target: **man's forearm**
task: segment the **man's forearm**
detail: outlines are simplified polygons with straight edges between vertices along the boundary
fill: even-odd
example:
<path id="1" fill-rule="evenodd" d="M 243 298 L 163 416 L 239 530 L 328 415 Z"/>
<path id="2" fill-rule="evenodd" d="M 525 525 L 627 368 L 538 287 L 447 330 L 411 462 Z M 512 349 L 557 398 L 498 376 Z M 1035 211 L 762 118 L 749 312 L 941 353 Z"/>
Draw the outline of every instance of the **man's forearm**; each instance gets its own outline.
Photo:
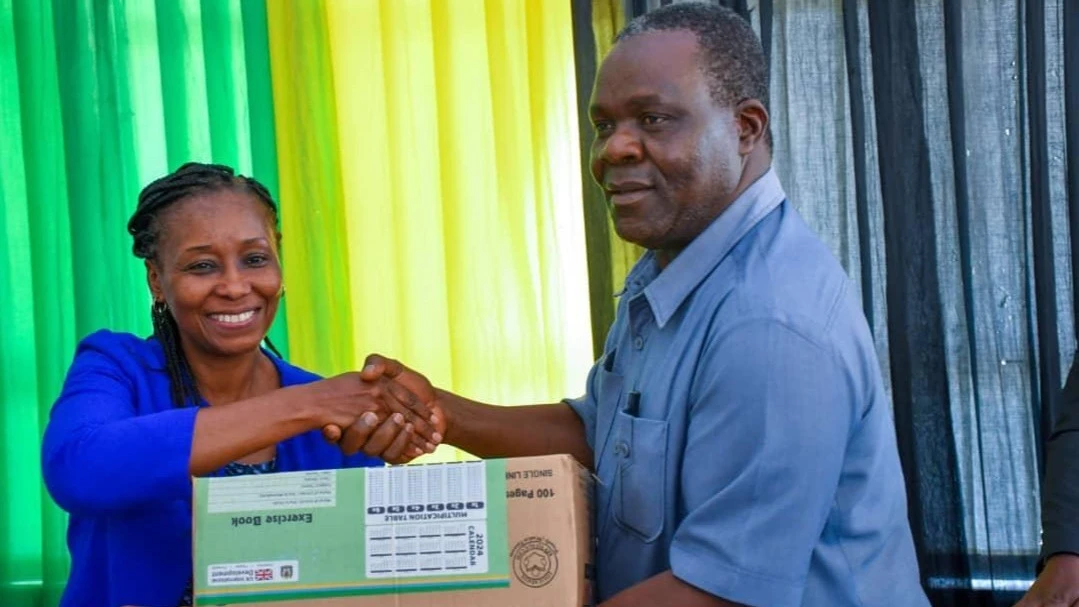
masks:
<path id="1" fill-rule="evenodd" d="M 731 602 L 708 594 L 676 578 L 671 571 L 667 570 L 629 588 L 600 604 L 599 607 L 634 607 L 645 605 L 652 607 L 745 607 L 740 604 Z"/>
<path id="2" fill-rule="evenodd" d="M 568 453 L 590 469 L 592 465 L 592 451 L 585 438 L 584 427 L 576 413 L 565 403 L 507 407 L 482 404 L 444 391 L 439 391 L 439 401 L 447 418 L 446 442 L 482 458 L 515 457 Z"/>

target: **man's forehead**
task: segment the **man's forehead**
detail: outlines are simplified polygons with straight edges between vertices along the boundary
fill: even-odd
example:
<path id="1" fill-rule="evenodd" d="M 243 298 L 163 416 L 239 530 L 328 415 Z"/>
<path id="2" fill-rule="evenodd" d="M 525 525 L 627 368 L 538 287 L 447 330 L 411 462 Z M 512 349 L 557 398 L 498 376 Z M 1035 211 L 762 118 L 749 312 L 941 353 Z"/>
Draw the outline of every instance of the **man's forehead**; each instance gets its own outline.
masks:
<path id="1" fill-rule="evenodd" d="M 680 80 L 701 74 L 701 66 L 699 60 L 699 47 L 696 35 L 689 30 L 652 30 L 633 35 L 618 42 L 603 61 L 597 74 L 594 93 L 596 98 L 617 91 L 619 97 L 638 97 L 649 93 L 654 94 L 673 87 L 677 89 Z"/>
<path id="2" fill-rule="evenodd" d="M 622 63 L 627 60 L 636 61 L 643 59 L 653 59 L 655 64 L 670 60 L 691 66 L 697 59 L 700 47 L 696 33 L 683 29 L 672 29 L 670 30 L 650 30 L 630 35 L 615 44 L 604 60 L 602 65 Z M 678 68 L 680 65 L 668 65 L 672 68 Z"/>
<path id="3" fill-rule="evenodd" d="M 682 73 L 699 69 L 699 54 L 700 48 L 695 34 L 687 30 L 661 30 L 643 32 L 629 37 L 618 42 L 604 59 L 596 76 L 601 80 L 606 78 L 619 79 L 635 75 L 647 76 L 657 72 L 665 74 Z"/>

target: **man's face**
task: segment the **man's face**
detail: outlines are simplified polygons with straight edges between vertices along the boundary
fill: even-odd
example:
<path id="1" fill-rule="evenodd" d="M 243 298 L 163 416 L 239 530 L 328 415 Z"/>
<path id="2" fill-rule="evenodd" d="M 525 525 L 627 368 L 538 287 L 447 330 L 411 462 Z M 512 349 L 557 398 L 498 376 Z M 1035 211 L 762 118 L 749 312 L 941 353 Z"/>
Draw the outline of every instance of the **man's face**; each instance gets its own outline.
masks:
<path id="1" fill-rule="evenodd" d="M 591 168 L 594 179 L 603 187 L 616 231 L 622 239 L 673 256 L 691 242 L 732 202 L 744 166 L 739 124 L 734 109 L 720 106 L 713 100 L 702 66 L 696 35 L 688 30 L 644 32 L 619 42 L 601 65 L 594 88 L 590 112 L 595 131 L 591 154 Z"/>

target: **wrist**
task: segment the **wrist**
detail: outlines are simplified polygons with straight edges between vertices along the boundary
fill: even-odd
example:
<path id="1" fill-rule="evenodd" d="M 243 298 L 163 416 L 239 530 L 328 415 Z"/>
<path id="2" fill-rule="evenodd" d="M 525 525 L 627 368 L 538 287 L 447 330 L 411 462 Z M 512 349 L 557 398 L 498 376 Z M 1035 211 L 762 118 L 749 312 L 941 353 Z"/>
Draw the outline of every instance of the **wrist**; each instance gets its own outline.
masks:
<path id="1" fill-rule="evenodd" d="M 442 416 L 444 425 L 443 438 L 442 442 L 445 444 L 456 445 L 458 438 L 458 418 L 460 414 L 458 398 L 451 393 L 441 389 L 435 388 L 435 404 L 439 409 Z"/>
<path id="2" fill-rule="evenodd" d="M 319 391 L 316 383 L 285 387 L 278 390 L 274 395 L 283 419 L 287 419 L 289 423 L 295 424 L 305 431 L 320 429 L 331 422 L 325 414 L 325 408 L 320 406 Z"/>

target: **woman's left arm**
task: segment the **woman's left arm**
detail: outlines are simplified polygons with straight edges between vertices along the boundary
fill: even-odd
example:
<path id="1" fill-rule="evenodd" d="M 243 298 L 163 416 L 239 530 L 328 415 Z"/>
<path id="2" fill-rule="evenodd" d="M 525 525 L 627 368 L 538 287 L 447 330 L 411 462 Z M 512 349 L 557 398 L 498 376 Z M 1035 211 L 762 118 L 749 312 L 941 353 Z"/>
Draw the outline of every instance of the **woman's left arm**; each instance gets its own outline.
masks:
<path id="1" fill-rule="evenodd" d="M 196 408 L 176 408 L 139 416 L 136 410 L 137 380 L 107 347 L 97 347 L 92 338 L 80 344 L 60 395 L 53 406 L 43 439 L 41 464 L 46 487 L 59 505 L 68 512 L 117 511 L 160 500 L 181 499 L 189 495 L 191 490 L 188 466 L 196 414 Z"/>

